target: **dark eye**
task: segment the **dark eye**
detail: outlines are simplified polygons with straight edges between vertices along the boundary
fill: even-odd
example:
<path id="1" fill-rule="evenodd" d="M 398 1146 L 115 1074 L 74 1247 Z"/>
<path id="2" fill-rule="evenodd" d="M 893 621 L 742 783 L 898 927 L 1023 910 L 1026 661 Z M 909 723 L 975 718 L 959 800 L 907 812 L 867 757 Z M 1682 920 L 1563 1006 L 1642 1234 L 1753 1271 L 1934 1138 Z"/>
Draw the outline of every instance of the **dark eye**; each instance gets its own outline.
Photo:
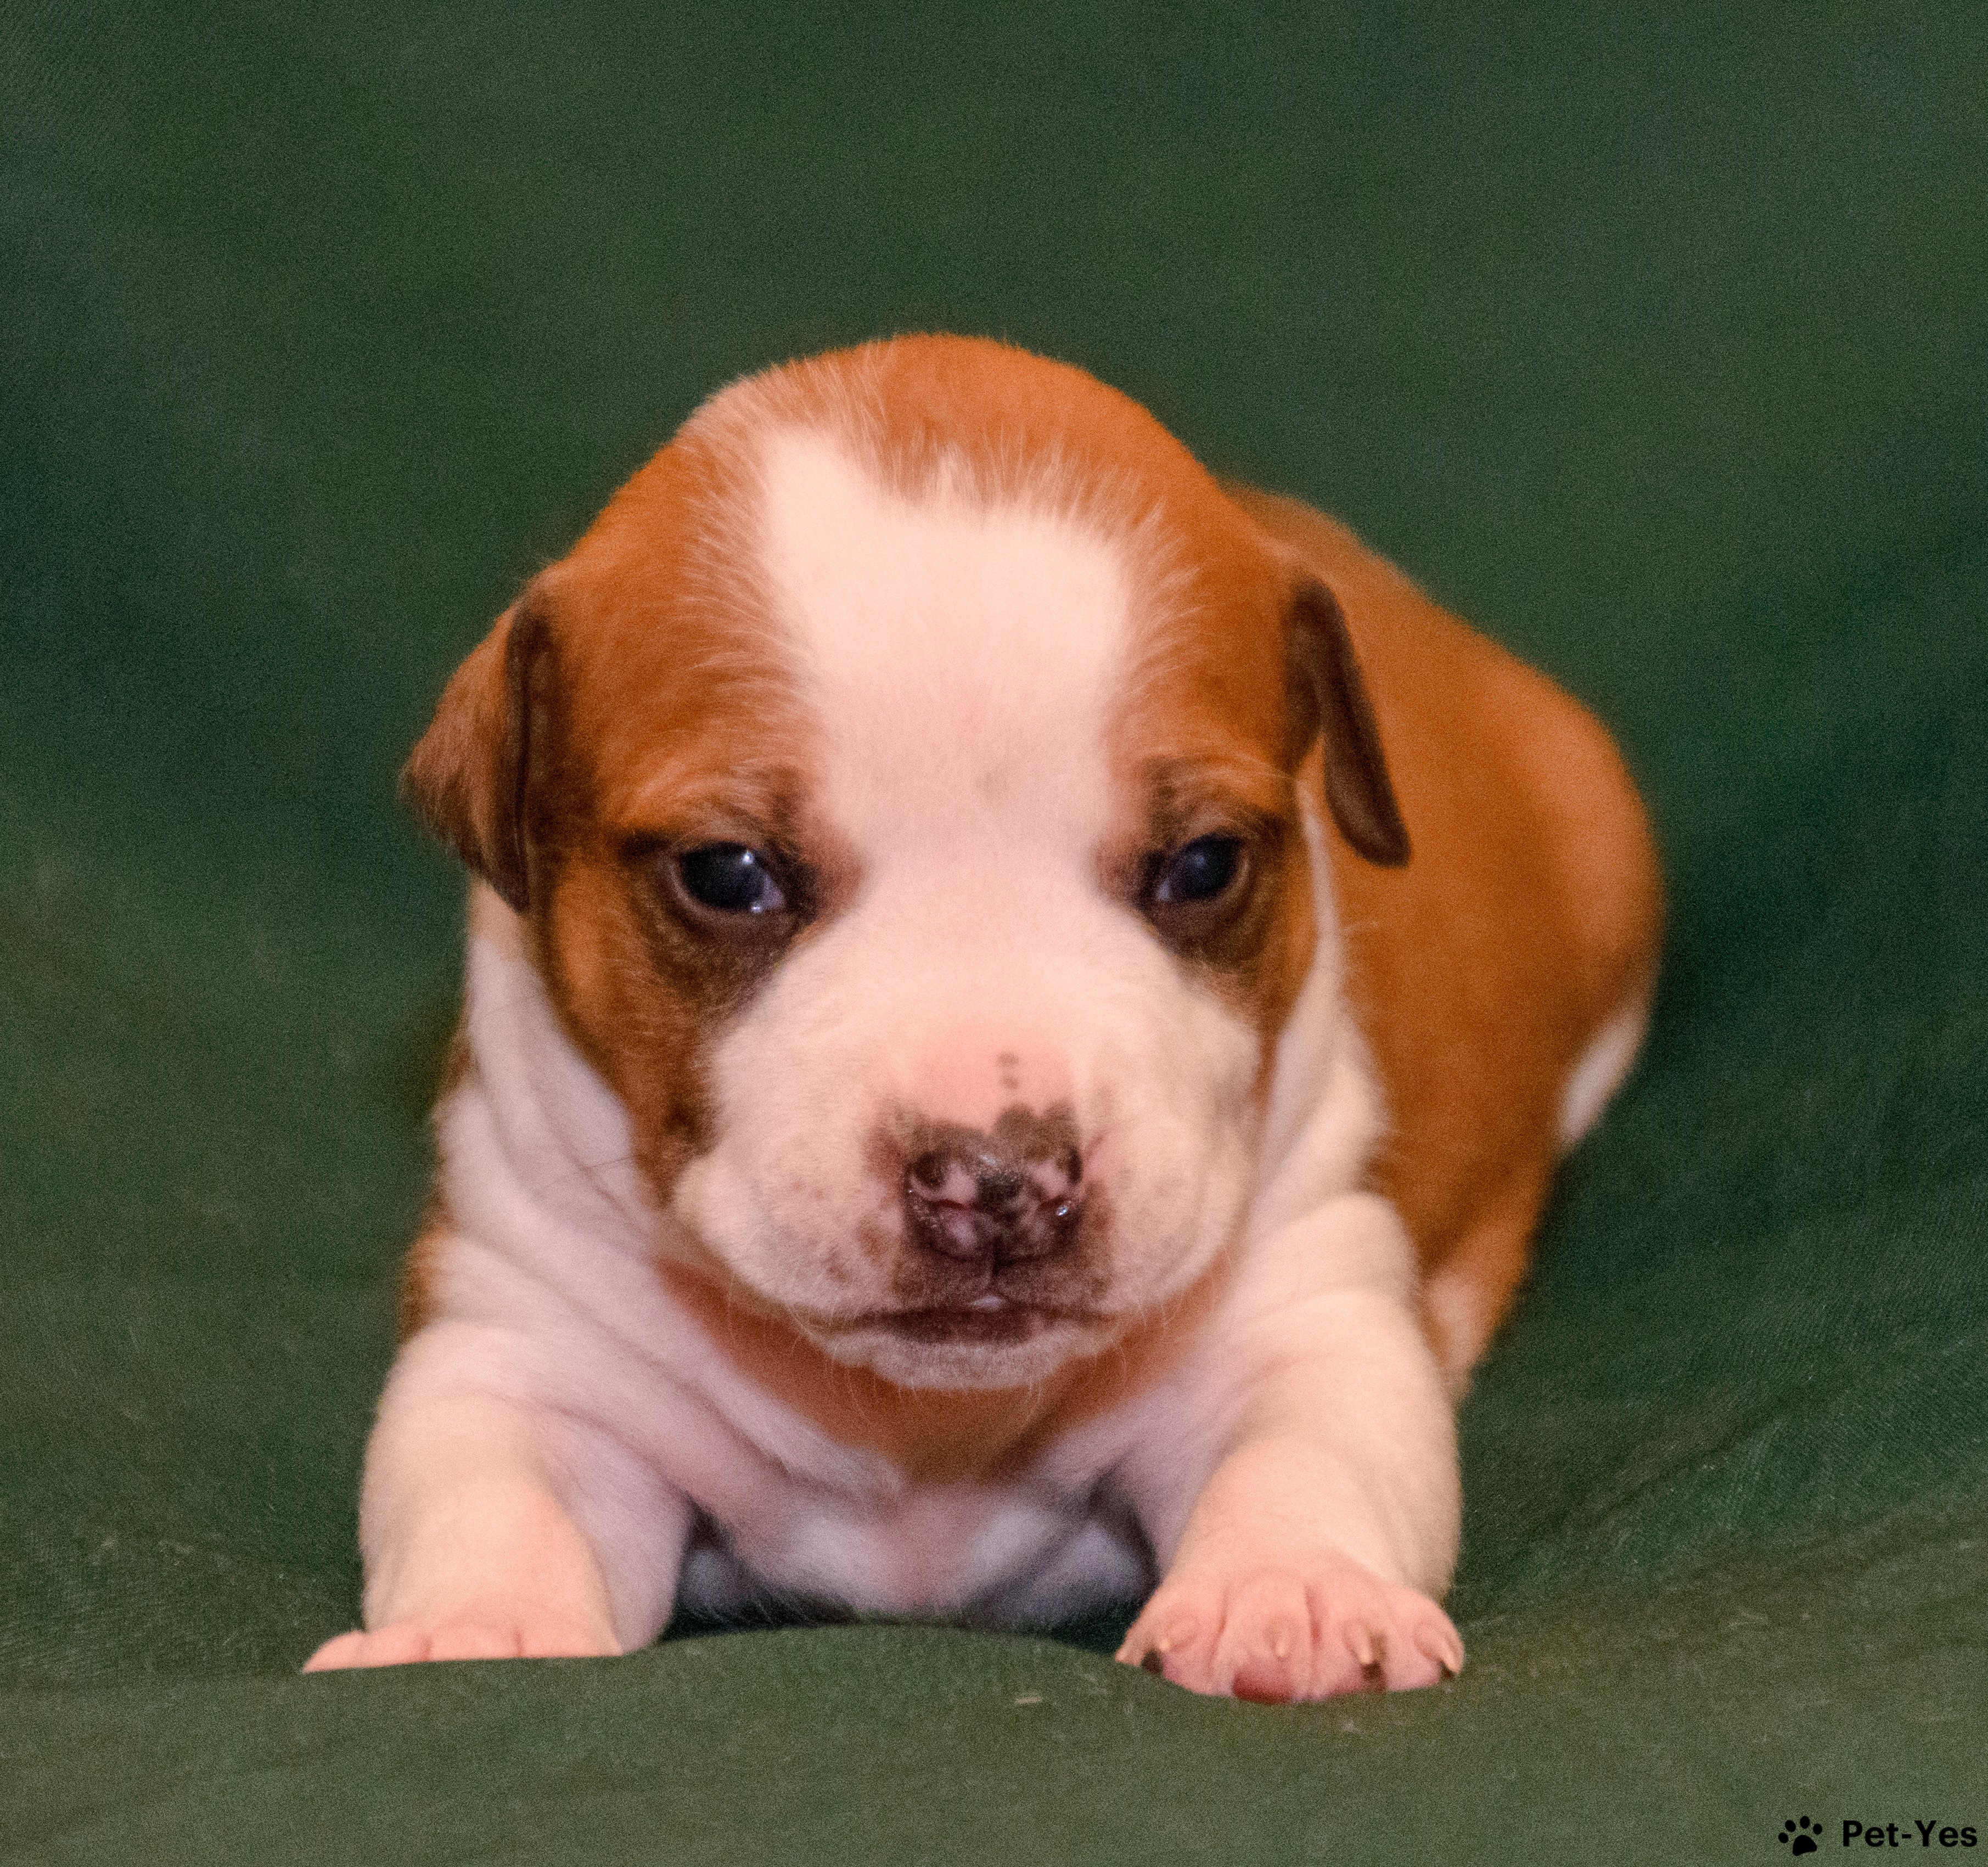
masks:
<path id="1" fill-rule="evenodd" d="M 686 850 L 676 858 L 677 871 L 685 893 L 699 906 L 723 915 L 771 916 L 785 910 L 788 900 L 766 856 L 749 846 L 733 843 L 714 843 Z"/>
<path id="2" fill-rule="evenodd" d="M 1211 901 L 1224 893 L 1232 884 L 1242 867 L 1243 846 L 1240 839 L 1225 835 L 1199 837 L 1160 860 L 1151 889 L 1151 898 L 1155 903 L 1182 904 Z"/>

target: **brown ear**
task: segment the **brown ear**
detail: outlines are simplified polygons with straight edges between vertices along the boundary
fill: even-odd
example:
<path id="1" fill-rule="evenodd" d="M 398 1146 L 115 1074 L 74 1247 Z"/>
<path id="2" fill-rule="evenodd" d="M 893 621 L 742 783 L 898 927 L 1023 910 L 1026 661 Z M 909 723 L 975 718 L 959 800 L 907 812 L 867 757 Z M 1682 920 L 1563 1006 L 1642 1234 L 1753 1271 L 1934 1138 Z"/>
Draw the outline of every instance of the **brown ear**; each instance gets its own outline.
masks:
<path id="1" fill-rule="evenodd" d="M 530 894 L 526 793 L 534 716 L 543 708 L 538 675 L 550 633 L 544 604 L 529 589 L 451 677 L 429 728 L 415 747 L 401 775 L 401 795 L 430 832 L 451 845 L 468 867 L 486 880 L 515 910 L 527 912 Z"/>
<path id="2" fill-rule="evenodd" d="M 1334 821 L 1349 844 L 1368 861 L 1384 866 L 1401 866 L 1410 859 L 1409 840 L 1386 765 L 1378 728 L 1343 614 L 1330 589 L 1315 579 L 1305 578 L 1294 593 L 1288 630 L 1293 711 L 1300 724 L 1300 754 L 1315 731 L 1323 736 L 1326 798 Z"/>

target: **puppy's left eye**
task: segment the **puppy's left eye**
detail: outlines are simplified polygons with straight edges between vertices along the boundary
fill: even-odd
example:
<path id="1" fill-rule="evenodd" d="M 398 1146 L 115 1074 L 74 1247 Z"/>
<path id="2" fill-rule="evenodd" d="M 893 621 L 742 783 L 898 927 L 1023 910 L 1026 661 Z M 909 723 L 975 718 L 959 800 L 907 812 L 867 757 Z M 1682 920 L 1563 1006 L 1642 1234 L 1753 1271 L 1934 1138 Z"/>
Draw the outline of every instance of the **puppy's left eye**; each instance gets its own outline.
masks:
<path id="1" fill-rule="evenodd" d="M 1235 884 L 1244 866 L 1244 847 L 1240 838 L 1215 835 L 1197 838 L 1159 861 L 1150 886 L 1150 900 L 1156 905 L 1186 905 L 1211 902 L 1222 896 Z"/>
<path id="2" fill-rule="evenodd" d="M 786 895 L 768 859 L 759 850 L 737 843 L 713 843 L 686 850 L 676 859 L 677 873 L 685 893 L 703 909 L 727 916 L 770 917 L 783 912 L 788 905 Z"/>

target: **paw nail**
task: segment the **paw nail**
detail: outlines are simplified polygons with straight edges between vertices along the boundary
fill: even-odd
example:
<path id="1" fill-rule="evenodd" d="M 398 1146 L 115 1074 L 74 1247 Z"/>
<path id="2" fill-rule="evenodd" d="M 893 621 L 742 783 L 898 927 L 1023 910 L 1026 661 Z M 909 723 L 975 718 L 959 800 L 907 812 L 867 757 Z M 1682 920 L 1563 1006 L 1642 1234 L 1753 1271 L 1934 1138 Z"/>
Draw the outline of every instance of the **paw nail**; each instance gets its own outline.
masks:
<path id="1" fill-rule="evenodd" d="M 1349 1650 L 1364 1670 L 1373 1668 L 1378 1663 L 1375 1641 L 1372 1633 L 1362 1624 L 1356 1622 L 1347 1624 L 1345 1636 Z"/>
<path id="2" fill-rule="evenodd" d="M 1269 1645 L 1273 1656 L 1280 1662 L 1286 1659 L 1293 1650 L 1295 1642 L 1293 1630 L 1287 1624 L 1280 1624 L 1271 1632 Z"/>
<path id="3" fill-rule="evenodd" d="M 1460 1639 L 1449 1630 L 1423 1630 L 1416 1636 L 1416 1646 L 1425 1657 L 1438 1664 L 1448 1676 L 1456 1677 L 1462 1670 L 1464 1656 Z"/>

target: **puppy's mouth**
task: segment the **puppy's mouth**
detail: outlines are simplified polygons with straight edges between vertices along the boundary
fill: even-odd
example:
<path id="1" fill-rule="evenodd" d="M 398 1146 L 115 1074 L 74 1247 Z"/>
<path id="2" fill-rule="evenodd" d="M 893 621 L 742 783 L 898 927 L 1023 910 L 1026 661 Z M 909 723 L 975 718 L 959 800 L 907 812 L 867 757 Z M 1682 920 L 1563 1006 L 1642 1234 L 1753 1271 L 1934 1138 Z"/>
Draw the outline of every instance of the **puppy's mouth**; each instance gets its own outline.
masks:
<path id="1" fill-rule="evenodd" d="M 963 1389 L 1008 1387 L 1043 1378 L 1073 1359 L 1095 1352 L 1119 1333 L 1121 1325 L 1084 1296 L 1067 1291 L 1042 1293 L 1042 1300 L 984 1288 L 976 1291 L 905 1291 L 894 1303 L 810 1327 L 816 1342 L 834 1358 L 866 1365 L 893 1383 L 914 1388 Z"/>
<path id="2" fill-rule="evenodd" d="M 858 1326 L 884 1329 L 908 1342 L 938 1345 L 1006 1345 L 1026 1342 L 1059 1326 L 1096 1323 L 1100 1318 L 1087 1313 L 1023 1301 L 989 1292 L 959 1305 L 904 1308 L 876 1312 L 860 1319 Z"/>

